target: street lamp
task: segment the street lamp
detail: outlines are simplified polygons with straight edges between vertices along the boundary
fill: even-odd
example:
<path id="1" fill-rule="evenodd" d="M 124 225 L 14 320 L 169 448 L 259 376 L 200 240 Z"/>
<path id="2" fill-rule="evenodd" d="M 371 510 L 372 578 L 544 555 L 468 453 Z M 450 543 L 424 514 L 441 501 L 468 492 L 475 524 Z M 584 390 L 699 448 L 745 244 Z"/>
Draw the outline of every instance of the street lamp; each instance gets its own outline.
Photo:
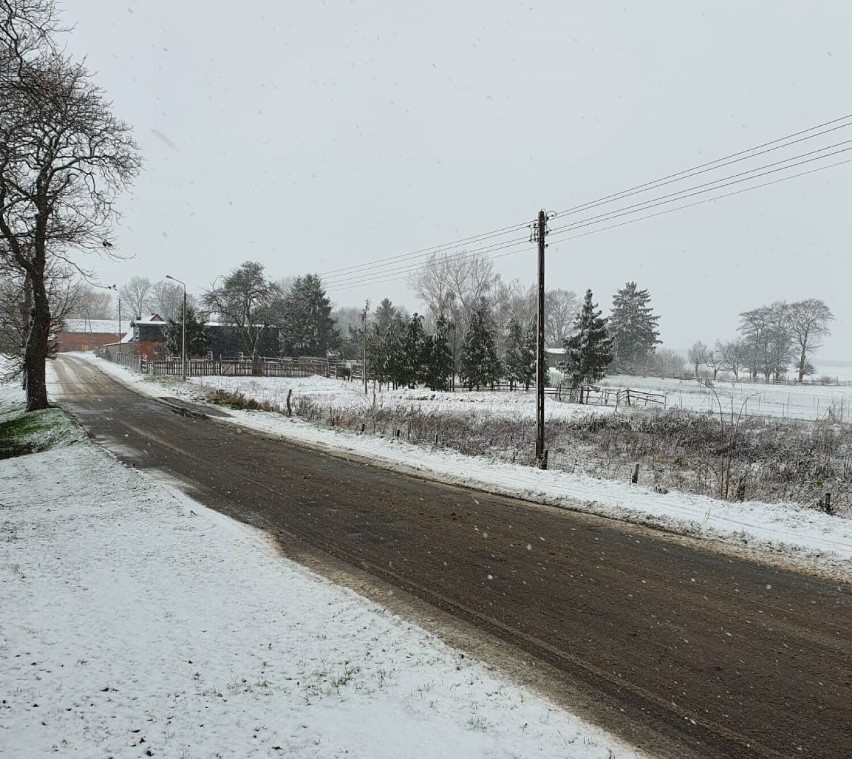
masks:
<path id="1" fill-rule="evenodd" d="M 166 279 L 169 279 L 175 281 L 183 287 L 183 305 L 182 328 L 182 377 L 185 382 L 186 380 L 186 302 L 187 298 L 186 291 L 186 286 L 184 282 L 170 275 L 166 275 Z"/>
<path id="2" fill-rule="evenodd" d="M 122 339 L 123 337 L 121 327 L 122 322 L 121 315 L 121 297 L 119 289 L 115 283 L 109 286 L 105 286 L 105 289 L 115 290 L 118 301 L 118 342 L 119 364 L 121 360 L 122 346 Z"/>

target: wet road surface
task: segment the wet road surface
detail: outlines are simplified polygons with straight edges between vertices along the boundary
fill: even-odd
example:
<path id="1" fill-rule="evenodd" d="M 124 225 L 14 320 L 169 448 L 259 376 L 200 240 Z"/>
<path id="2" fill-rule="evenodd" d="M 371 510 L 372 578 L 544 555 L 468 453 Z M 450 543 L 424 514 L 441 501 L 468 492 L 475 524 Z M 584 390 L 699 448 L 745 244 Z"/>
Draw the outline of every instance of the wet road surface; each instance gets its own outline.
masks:
<path id="1" fill-rule="evenodd" d="M 420 480 L 263 436 L 211 418 L 175 413 L 175 409 L 131 392 L 84 361 L 63 355 L 55 367 L 63 389 L 60 404 L 74 415 L 93 438 L 136 468 L 165 472 L 197 501 L 276 535 L 284 547 L 326 555 L 397 588 L 508 644 L 521 660 L 565 679 L 573 710 L 653 754 L 672 756 L 779 756 L 852 757 L 852 600 L 851 587 L 700 551 L 644 529 Z"/>

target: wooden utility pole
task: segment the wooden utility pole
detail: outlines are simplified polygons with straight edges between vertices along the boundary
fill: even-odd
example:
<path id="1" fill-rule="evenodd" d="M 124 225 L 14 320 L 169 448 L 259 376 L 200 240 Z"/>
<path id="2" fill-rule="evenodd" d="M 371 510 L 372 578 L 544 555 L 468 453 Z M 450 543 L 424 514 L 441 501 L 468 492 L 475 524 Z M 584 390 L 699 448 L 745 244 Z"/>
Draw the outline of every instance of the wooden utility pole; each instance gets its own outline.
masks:
<path id="1" fill-rule="evenodd" d="M 537 311 L 537 346 L 536 369 L 536 449 L 535 453 L 536 465 L 541 469 L 547 469 L 547 452 L 545 448 L 544 417 L 544 393 L 546 368 L 544 350 L 544 327 L 545 271 L 545 239 L 547 232 L 547 213 L 541 209 L 534 231 L 534 238 L 538 244 L 538 288 Z"/>
<path id="2" fill-rule="evenodd" d="M 362 315 L 363 331 L 364 335 L 363 356 L 362 372 L 363 376 L 363 382 L 365 397 L 368 393 L 367 366 L 367 346 L 368 342 L 367 335 L 367 316 L 369 305 L 369 300 L 365 304 L 365 308 Z"/>

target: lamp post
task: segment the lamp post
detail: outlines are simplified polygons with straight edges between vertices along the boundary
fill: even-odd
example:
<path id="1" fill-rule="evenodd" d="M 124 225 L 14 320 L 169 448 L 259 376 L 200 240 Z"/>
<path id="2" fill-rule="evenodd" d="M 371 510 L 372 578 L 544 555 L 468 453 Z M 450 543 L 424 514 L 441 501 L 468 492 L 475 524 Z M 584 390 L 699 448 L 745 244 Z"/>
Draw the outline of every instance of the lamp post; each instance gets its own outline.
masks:
<path id="1" fill-rule="evenodd" d="M 121 360 L 122 346 L 122 339 L 123 337 L 121 327 L 122 320 L 121 317 L 121 298 L 119 289 L 116 284 L 113 284 L 104 288 L 105 289 L 115 290 L 118 301 L 118 342 L 119 364 Z"/>
<path id="2" fill-rule="evenodd" d="M 184 282 L 170 275 L 166 275 L 166 279 L 169 279 L 175 281 L 183 287 L 183 304 L 182 327 L 182 377 L 185 382 L 186 380 L 186 302 L 187 298 L 186 291 L 186 286 Z"/>

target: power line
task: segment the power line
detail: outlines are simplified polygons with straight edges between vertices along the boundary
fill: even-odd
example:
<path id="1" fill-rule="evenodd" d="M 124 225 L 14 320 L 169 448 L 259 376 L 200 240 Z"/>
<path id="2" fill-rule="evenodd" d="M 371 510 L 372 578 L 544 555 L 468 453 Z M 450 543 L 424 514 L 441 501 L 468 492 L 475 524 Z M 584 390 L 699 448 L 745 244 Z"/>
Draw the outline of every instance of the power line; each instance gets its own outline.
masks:
<path id="1" fill-rule="evenodd" d="M 639 217 L 635 219 L 631 219 L 612 225 L 569 236 L 563 239 L 568 240 L 588 236 L 613 229 L 700 205 L 773 185 L 812 174 L 846 164 L 852 163 L 852 158 L 807 170 L 790 176 L 780 178 L 749 187 L 744 188 L 679 206 Z M 564 227 L 558 232 L 552 232 L 551 235 L 564 234 L 572 230 Z"/>
<path id="2" fill-rule="evenodd" d="M 822 155 L 815 155 L 831 148 L 852 142 L 848 140 L 827 147 L 805 153 L 712 181 L 689 187 L 677 192 L 651 199 L 553 229 L 550 234 L 557 236 L 582 228 L 602 224 L 613 219 L 649 210 L 653 208 L 722 189 L 837 155 L 852 150 L 852 146 Z M 325 283 L 329 289 L 347 289 L 368 284 L 378 284 L 403 278 L 425 269 L 427 264 L 420 262 L 409 262 L 385 270 L 343 279 L 332 278 L 331 283 Z M 480 255 L 495 259 L 516 253 L 526 248 L 527 240 L 519 240 L 511 242 L 491 245 L 448 256 L 449 260 L 456 261 Z M 755 188 L 762 187 L 815 172 L 809 171 L 783 178 L 774 182 L 759 184 Z M 716 199 L 739 193 L 735 192 L 718 196 Z M 846 163 L 842 161 L 825 168 L 829 168 Z M 640 218 L 650 218 L 658 214 L 650 214 Z M 509 252 L 493 255 L 509 248 Z M 690 207 L 699 203 L 686 205 L 678 208 Z M 611 225 L 607 230 L 622 225 Z M 345 283 L 345 287 L 336 286 Z"/>
<path id="3" fill-rule="evenodd" d="M 610 225 L 568 236 L 559 242 L 585 237 L 672 213 L 766 187 L 819 172 L 842 165 L 852 163 L 852 158 L 837 162 L 759 184 L 690 203 L 656 212 Z M 488 258 L 497 259 L 523 252 L 520 250 L 510 250 Z M 386 282 L 395 281 L 402 277 L 392 276 L 385 279 L 377 280 L 370 284 L 381 284 Z M 552 232 L 547 236 L 565 234 L 572 230 L 562 227 L 560 232 Z M 338 290 L 352 289 L 363 285 L 352 285 L 347 287 L 334 288 Z M 524 250 L 528 250 L 526 241 Z"/>
<path id="4" fill-rule="evenodd" d="M 446 243 L 372 261 L 331 270 L 323 275 L 329 288 L 342 289 L 399 279 L 423 269 L 432 255 L 450 250 L 466 243 L 475 243 L 502 237 L 528 227 L 528 223 L 521 223 Z M 744 150 L 598 199 L 560 212 L 555 216 L 565 216 L 617 201 L 713 171 L 852 126 L 852 113 Z M 610 220 L 695 196 L 814 161 L 825 159 L 844 151 L 824 152 L 852 141 L 847 140 L 731 175 L 609 211 L 553 230 L 558 235 L 580 228 L 600 224 Z M 448 256 L 448 260 L 460 260 L 477 255 L 497 258 L 513 254 L 526 241 L 516 240 L 507 242 L 500 241 Z M 494 254 L 509 249 L 508 253 Z"/>
<path id="5" fill-rule="evenodd" d="M 394 275 L 390 280 L 386 279 L 381 281 L 392 281 L 425 269 L 428 265 L 428 262 L 413 262 L 397 265 L 386 270 L 367 274 L 362 276 L 336 277 L 331 278 L 330 282 L 322 281 L 327 288 L 343 283 L 349 286 L 359 284 L 368 284 L 374 282 L 376 277 L 386 277 L 390 275 Z M 526 237 L 508 242 L 495 244 L 484 247 L 461 251 L 446 257 L 448 261 L 459 261 L 511 247 L 527 246 L 530 238 Z"/>
<path id="6" fill-rule="evenodd" d="M 790 169 L 850 151 L 852 147 L 846 148 L 793 163 L 789 163 L 837 145 L 792 157 L 783 161 L 765 165 L 754 169 L 690 188 L 619 209 L 552 230 L 553 234 L 559 230 L 567 230 L 590 225 L 622 216 L 642 211 L 672 202 L 719 189 Z M 840 145 L 852 143 L 852 139 L 836 144 Z M 762 171 L 773 166 L 777 166 L 768 171 Z M 778 166 L 782 163 L 787 163 L 787 166 Z M 718 185 L 714 187 L 709 185 Z"/>
<path id="7" fill-rule="evenodd" d="M 447 249 L 452 249 L 468 243 L 472 243 L 501 236 L 520 229 L 526 229 L 530 223 L 526 222 L 510 226 L 443 244 L 406 253 L 375 260 L 366 264 L 355 264 L 326 272 L 319 275 L 324 278 L 336 274 L 373 268 L 402 259 L 415 257 L 422 258 Z"/>
<path id="8" fill-rule="evenodd" d="M 851 126 L 852 113 L 846 115 L 765 143 L 723 157 L 658 179 L 638 185 L 556 213 L 553 217 L 558 217 L 568 215 L 654 189 L 721 168 L 796 144 Z M 820 132 L 815 131 L 836 124 L 842 121 L 846 122 Z M 816 132 L 805 137 L 809 132 Z"/>

